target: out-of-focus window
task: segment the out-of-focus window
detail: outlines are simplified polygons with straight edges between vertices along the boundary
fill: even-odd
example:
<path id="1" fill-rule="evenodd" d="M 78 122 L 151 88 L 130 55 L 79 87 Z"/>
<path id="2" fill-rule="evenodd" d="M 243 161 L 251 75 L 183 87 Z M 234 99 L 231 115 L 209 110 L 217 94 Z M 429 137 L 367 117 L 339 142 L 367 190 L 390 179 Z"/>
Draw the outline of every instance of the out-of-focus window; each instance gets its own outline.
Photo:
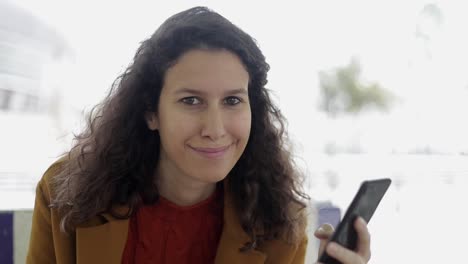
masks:
<path id="1" fill-rule="evenodd" d="M 61 144 L 57 138 L 60 134 L 60 113 L 64 110 L 59 101 L 66 89 L 57 82 L 60 78 L 53 69 L 54 65 L 62 65 L 71 59 L 72 51 L 61 34 L 29 11 L 10 2 L 2 1 L 0 5 L 0 202 L 0 209 L 14 209 L 29 208 L 33 207 L 34 190 L 37 179 L 44 167 L 37 167 L 42 162 L 47 162 L 53 155 L 57 155 Z M 56 75 L 53 80 L 49 75 Z"/>
<path id="2" fill-rule="evenodd" d="M 70 50 L 63 37 L 54 28 L 47 25 L 29 12 L 10 3 L 6 2 L 2 2 L 0 12 L 0 109 L 4 112 L 29 112 L 38 113 L 45 112 L 50 102 L 50 93 L 53 87 L 48 87 L 48 84 L 43 82 L 48 70 L 48 65 L 61 62 Z"/>

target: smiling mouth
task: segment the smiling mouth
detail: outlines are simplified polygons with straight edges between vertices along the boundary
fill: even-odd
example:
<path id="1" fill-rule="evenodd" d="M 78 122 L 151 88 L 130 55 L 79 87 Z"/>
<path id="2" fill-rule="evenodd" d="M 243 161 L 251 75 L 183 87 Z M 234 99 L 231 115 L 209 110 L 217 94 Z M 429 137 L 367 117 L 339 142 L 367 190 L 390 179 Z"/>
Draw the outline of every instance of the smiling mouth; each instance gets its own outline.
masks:
<path id="1" fill-rule="evenodd" d="M 207 158 L 218 158 L 224 155 L 227 151 L 231 145 L 230 143 L 230 145 L 219 147 L 212 148 L 192 147 L 190 145 L 190 148 L 200 155 Z"/>

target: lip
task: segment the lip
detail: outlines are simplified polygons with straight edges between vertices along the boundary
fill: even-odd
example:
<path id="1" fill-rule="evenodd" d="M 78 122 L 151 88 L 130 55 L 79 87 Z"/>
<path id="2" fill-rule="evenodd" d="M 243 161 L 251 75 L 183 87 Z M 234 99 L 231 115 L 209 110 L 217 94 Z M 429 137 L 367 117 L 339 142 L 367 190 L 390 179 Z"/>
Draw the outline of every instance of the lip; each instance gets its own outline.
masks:
<path id="1" fill-rule="evenodd" d="M 218 158 L 224 155 L 227 151 L 231 145 L 229 145 L 225 146 L 212 148 L 194 147 L 189 147 L 192 149 L 197 153 L 202 156 L 208 158 Z"/>

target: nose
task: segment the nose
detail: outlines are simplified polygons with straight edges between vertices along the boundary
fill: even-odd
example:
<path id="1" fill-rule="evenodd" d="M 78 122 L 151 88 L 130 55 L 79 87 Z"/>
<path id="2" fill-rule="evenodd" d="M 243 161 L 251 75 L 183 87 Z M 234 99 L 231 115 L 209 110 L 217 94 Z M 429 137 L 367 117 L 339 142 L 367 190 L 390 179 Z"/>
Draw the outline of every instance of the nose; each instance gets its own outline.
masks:
<path id="1" fill-rule="evenodd" d="M 211 139 L 212 141 L 216 141 L 225 136 L 226 132 L 224 123 L 224 119 L 222 111 L 216 107 L 211 107 L 211 109 L 208 109 L 204 114 L 202 118 L 202 124 L 201 135 L 202 137 Z"/>

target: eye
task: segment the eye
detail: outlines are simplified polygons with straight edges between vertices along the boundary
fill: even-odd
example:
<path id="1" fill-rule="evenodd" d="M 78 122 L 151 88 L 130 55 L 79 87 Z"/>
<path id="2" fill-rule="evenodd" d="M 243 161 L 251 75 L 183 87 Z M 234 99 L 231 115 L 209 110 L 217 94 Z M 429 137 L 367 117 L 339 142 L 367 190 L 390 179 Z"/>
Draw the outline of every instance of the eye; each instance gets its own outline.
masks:
<path id="1" fill-rule="evenodd" d="M 187 97 L 182 99 L 181 98 L 181 102 L 188 105 L 197 105 L 201 104 L 201 100 L 199 98 L 195 97 Z"/>
<path id="2" fill-rule="evenodd" d="M 242 102 L 242 100 L 240 98 L 232 96 L 225 98 L 225 103 L 229 105 L 236 105 Z"/>

